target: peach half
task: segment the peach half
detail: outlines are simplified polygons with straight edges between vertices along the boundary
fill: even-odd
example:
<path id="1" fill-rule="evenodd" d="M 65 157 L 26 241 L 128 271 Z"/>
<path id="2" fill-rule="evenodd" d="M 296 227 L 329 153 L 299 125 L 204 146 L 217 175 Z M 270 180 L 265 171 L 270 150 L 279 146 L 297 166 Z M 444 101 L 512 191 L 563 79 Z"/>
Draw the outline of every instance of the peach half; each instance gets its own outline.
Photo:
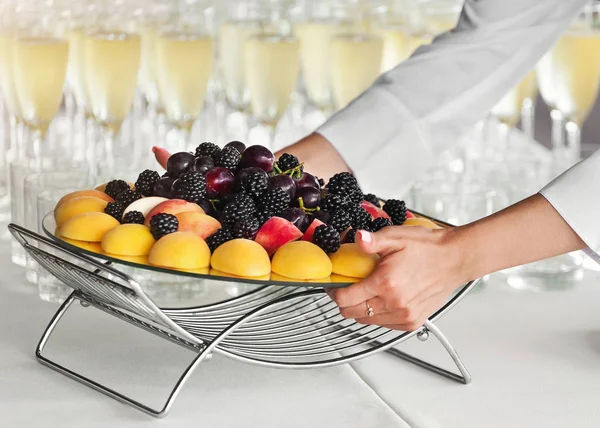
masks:
<path id="1" fill-rule="evenodd" d="M 301 280 L 319 279 L 328 277 L 332 272 L 332 265 L 331 261 L 325 252 L 315 244 L 307 241 L 295 241 L 286 244 L 279 248 L 273 257 L 272 264 L 272 271 L 278 274 L 289 278 Z"/>
<path id="2" fill-rule="evenodd" d="M 375 254 L 370 254 L 362 251 L 358 244 L 352 243 L 342 244 L 338 251 L 329 255 L 332 263 L 332 269 L 333 273 L 347 277 L 356 278 L 366 278 L 375 268 L 379 261 L 379 256 Z"/>
<path id="3" fill-rule="evenodd" d="M 271 271 L 271 263 L 268 255 L 265 249 L 259 244 L 253 241 L 244 239 L 234 239 L 223 244 L 214 250 L 211 261 L 211 267 L 216 270 L 229 274 L 241 277 L 249 277 L 254 278 L 269 275 Z"/>
<path id="4" fill-rule="evenodd" d="M 106 213 L 96 212 L 78 214 L 68 220 L 58 229 L 58 233 L 63 237 L 79 241 L 96 242 L 100 242 L 106 233 L 120 224 L 116 219 Z"/>
<path id="5" fill-rule="evenodd" d="M 210 263 L 210 251 L 205 241 L 194 233 L 188 232 L 176 232 L 164 236 L 155 243 L 147 258 L 150 264 L 169 268 L 182 269 L 200 269 L 208 267 Z"/>
<path id="6" fill-rule="evenodd" d="M 165 213 L 169 214 L 176 215 L 183 212 L 198 212 L 204 214 L 204 210 L 198 205 L 181 199 L 171 199 L 158 204 L 154 208 L 149 211 L 147 216 L 145 216 L 145 225 L 148 226 L 151 219 L 154 215 L 161 213 Z"/>
<path id="7" fill-rule="evenodd" d="M 54 212 L 54 216 L 57 227 L 59 227 L 71 218 L 80 214 L 94 212 L 103 213 L 108 202 L 106 200 L 90 196 L 82 196 L 67 200 L 57 207 Z"/>

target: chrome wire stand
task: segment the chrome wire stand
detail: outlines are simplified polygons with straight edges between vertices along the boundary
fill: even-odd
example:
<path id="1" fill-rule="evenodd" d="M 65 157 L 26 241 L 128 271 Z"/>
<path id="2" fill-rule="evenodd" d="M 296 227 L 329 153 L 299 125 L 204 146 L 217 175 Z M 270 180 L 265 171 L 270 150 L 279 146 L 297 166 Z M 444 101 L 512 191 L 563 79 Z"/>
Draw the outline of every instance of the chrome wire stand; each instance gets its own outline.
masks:
<path id="1" fill-rule="evenodd" d="M 209 305 L 186 308 L 159 308 L 133 279 L 109 264 L 62 246 L 51 240 L 12 223 L 8 229 L 30 255 L 45 269 L 74 290 L 49 323 L 36 349 L 36 358 L 43 364 L 94 389 L 150 415 L 161 418 L 168 414 L 181 389 L 197 367 L 214 353 L 240 361 L 267 367 L 300 369 L 332 366 L 352 362 L 382 351 L 452 380 L 465 384 L 471 383 L 471 376 L 453 346 L 434 322 L 451 309 L 477 284 L 476 280 L 465 285 L 416 332 L 404 332 L 371 325 L 362 325 L 342 317 L 338 309 L 321 288 L 310 289 L 267 285 L 237 297 Z M 91 306 L 194 352 L 196 356 L 181 373 L 161 408 L 153 408 L 70 369 L 44 355 L 44 349 L 61 319 L 76 300 L 84 307 Z M 435 336 L 444 347 L 456 365 L 457 374 L 398 350 L 394 347 L 414 336 L 423 342 L 431 335 Z"/>

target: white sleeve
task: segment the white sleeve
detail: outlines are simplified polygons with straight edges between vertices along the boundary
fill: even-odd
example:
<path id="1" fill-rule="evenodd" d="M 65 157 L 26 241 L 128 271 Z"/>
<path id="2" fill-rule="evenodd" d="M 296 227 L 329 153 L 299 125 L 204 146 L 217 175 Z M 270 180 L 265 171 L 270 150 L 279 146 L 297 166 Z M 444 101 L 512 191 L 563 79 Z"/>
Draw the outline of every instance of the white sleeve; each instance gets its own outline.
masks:
<path id="1" fill-rule="evenodd" d="M 440 36 L 430 45 L 419 48 L 411 58 L 381 77 L 365 92 L 316 131 L 332 143 L 356 175 L 365 191 L 376 192 L 389 197 L 402 195 L 423 172 L 433 164 L 436 155 L 448 148 L 473 126 L 505 93 L 518 83 L 560 36 L 584 5 L 587 0 L 466 0 L 457 28 Z"/>
<path id="2" fill-rule="evenodd" d="M 600 149 L 596 152 L 568 170 L 545 187 L 540 192 L 550 203 L 593 252 L 600 256 Z M 599 261 L 598 257 L 593 257 Z"/>

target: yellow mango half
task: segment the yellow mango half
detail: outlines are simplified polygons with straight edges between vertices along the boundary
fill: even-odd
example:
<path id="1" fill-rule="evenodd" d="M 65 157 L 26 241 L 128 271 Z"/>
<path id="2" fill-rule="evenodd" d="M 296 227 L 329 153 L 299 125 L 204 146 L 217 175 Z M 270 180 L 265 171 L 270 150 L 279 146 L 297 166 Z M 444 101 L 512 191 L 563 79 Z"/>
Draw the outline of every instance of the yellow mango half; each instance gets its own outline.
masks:
<path id="1" fill-rule="evenodd" d="M 234 239 L 223 244 L 216 248 L 212 256 L 211 263 L 212 268 L 218 271 L 236 276 L 254 278 L 269 275 L 271 271 L 271 264 L 266 250 L 259 244 L 253 241 L 244 239 Z"/>
<path id="2" fill-rule="evenodd" d="M 332 272 L 332 264 L 326 253 L 320 248 L 311 242 L 305 241 L 294 241 L 284 245 L 274 254 L 272 262 L 272 271 L 282 276 L 294 279 L 303 280 L 319 279 L 328 277 Z"/>
<path id="3" fill-rule="evenodd" d="M 343 244 L 337 252 L 330 254 L 330 258 L 332 263 L 332 271 L 336 274 L 354 278 L 366 278 L 375 268 L 379 261 L 379 256 L 375 254 L 369 254 L 362 251 L 358 244 L 352 243 Z"/>

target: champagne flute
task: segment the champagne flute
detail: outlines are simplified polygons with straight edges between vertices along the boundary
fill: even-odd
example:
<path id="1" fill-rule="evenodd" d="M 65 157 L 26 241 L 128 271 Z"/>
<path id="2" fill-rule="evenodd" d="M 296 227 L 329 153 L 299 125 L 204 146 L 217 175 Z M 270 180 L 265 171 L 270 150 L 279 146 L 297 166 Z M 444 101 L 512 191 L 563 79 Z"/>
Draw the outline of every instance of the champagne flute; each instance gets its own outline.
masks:
<path id="1" fill-rule="evenodd" d="M 203 110 L 209 80 L 213 72 L 213 39 L 207 31 L 207 2 L 196 0 L 188 0 L 185 4 L 180 5 L 174 22 L 160 28 L 156 41 L 156 79 L 161 100 L 167 117 L 180 133 L 181 137 L 177 150 L 182 151 L 188 149 L 189 141 L 189 136 L 192 126 Z"/>
<path id="2" fill-rule="evenodd" d="M 579 160 L 581 155 L 581 126 L 587 118 L 595 102 L 600 84 L 600 32 L 597 28 L 600 6 L 592 2 L 586 6 L 567 31 L 543 58 L 538 67 L 538 72 L 540 76 L 540 90 L 546 102 L 559 113 L 553 113 L 554 135 L 562 137 L 553 141 L 553 150 L 555 158 L 562 169 L 568 168 Z M 566 131 L 566 139 L 562 138 Z"/>
<path id="3" fill-rule="evenodd" d="M 258 33 L 266 21 L 268 9 L 262 6 L 261 2 L 257 0 L 240 0 L 228 3 L 227 12 L 227 17 L 220 27 L 218 37 L 218 53 L 220 74 L 224 89 L 226 105 L 235 111 L 227 117 L 228 128 L 236 129 L 238 134 L 245 135 L 248 131 L 248 113 L 250 106 L 250 96 L 246 81 L 245 58 L 245 42 L 252 35 Z"/>
<path id="4" fill-rule="evenodd" d="M 124 120 L 130 113 L 136 93 L 141 54 L 141 45 L 140 36 L 131 30 L 132 19 L 131 12 L 120 0 L 114 0 L 105 5 L 95 17 L 95 23 L 86 31 L 84 46 L 84 61 L 85 83 L 91 112 L 95 120 L 101 127 L 101 138 L 94 145 L 90 161 L 90 174 L 95 175 L 99 163 L 114 164 L 115 160 L 114 147 L 115 139 L 120 132 Z M 125 143 L 119 148 L 121 153 L 126 151 Z"/>
<path id="5" fill-rule="evenodd" d="M 331 42 L 334 37 L 348 31 L 349 23 L 335 13 L 336 11 L 332 2 L 325 0 L 315 0 L 307 5 L 304 19 L 295 25 L 295 31 L 300 44 L 300 60 L 304 90 L 309 102 L 326 116 L 330 115 L 333 108 L 331 81 L 331 69 L 330 65 L 331 55 Z"/>
<path id="6" fill-rule="evenodd" d="M 59 109 L 63 97 L 69 53 L 69 45 L 61 33 L 62 27 L 59 23 L 57 10 L 48 5 L 35 7 L 28 5 L 17 11 L 17 28 L 12 45 L 12 66 L 14 87 L 21 117 L 30 134 L 23 152 L 23 160 L 33 168 L 40 169 L 51 148 L 50 143 L 45 141 L 51 124 Z"/>
<path id="7" fill-rule="evenodd" d="M 383 42 L 383 51 L 381 65 L 381 73 L 387 72 L 408 58 L 412 54 L 410 37 L 409 18 L 410 11 L 404 0 L 390 0 L 385 4 L 376 10 L 373 17 L 372 32 L 382 38 Z"/>
<path id="8" fill-rule="evenodd" d="M 383 51 L 383 40 L 377 35 L 364 33 L 360 3 L 351 2 L 338 5 L 340 15 L 348 23 L 344 32 L 336 35 L 331 40 L 330 73 L 334 109 L 341 109 L 363 92 L 373 83 L 379 74 L 381 66 Z"/>
<path id="9" fill-rule="evenodd" d="M 272 147 L 277 125 L 290 103 L 291 96 L 296 87 L 299 71 L 299 42 L 294 36 L 288 14 L 288 2 L 284 0 L 270 0 L 269 5 L 269 22 L 264 24 L 259 31 L 246 39 L 244 45 L 244 56 L 245 80 L 249 95 L 251 113 L 256 122 L 268 132 L 268 140 L 262 145 Z"/>

